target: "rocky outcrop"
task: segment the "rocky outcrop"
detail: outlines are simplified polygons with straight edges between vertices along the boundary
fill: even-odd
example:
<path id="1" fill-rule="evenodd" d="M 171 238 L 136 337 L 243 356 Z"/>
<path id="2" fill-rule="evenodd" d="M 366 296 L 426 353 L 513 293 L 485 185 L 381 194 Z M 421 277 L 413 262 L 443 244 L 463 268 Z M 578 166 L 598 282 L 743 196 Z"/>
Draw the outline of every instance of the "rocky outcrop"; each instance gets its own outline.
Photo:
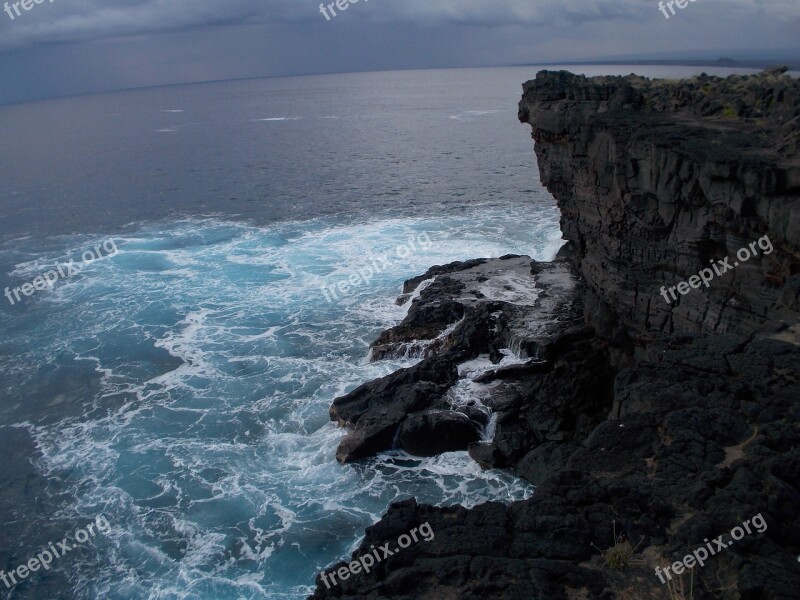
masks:
<path id="1" fill-rule="evenodd" d="M 521 256 L 440 267 L 408 283 L 400 302 L 413 301 L 406 320 L 380 337 L 374 357 L 418 352 L 418 372 L 402 371 L 337 406 L 356 407 L 353 436 L 372 425 L 357 414 L 394 414 L 392 448 L 400 438 L 421 454 L 469 445 L 470 455 L 485 468 L 508 468 L 537 485 L 533 497 L 508 505 L 489 503 L 474 508 L 422 506 L 411 500 L 396 504 L 369 530 L 355 558 L 427 521 L 437 536 L 399 551 L 374 569 L 328 588 L 319 581 L 313 598 L 482 599 L 679 599 L 784 600 L 800 598 L 800 341 L 799 316 L 800 180 L 797 149 L 800 84 L 777 70 L 757 76 L 722 79 L 703 76 L 684 82 L 649 81 L 638 77 L 589 79 L 565 73 L 543 72 L 526 85 L 519 116 L 533 127 L 542 178 L 562 208 L 562 228 L 571 248 L 553 263 L 535 263 Z M 666 303 L 660 288 L 676 286 L 713 262 L 732 257 L 745 246 L 755 254 L 725 274 Z M 689 574 L 674 573 L 666 584 L 655 574 L 720 536 L 724 544 Z M 481 440 L 472 444 L 464 423 L 481 421 L 475 409 L 492 419 Z M 416 384 L 430 392 L 432 403 L 404 415 Z M 731 530 L 757 516 L 765 523 L 731 544 Z M 480 401 L 469 409 L 452 402 L 466 388 Z M 433 420 L 443 400 L 451 414 L 439 421 Z M 441 440 L 426 444 L 428 431 Z"/>
<path id="2" fill-rule="evenodd" d="M 561 363 L 561 399 L 549 397 L 553 390 L 523 379 L 531 394 L 497 410 L 510 429 L 494 437 L 503 457 L 538 486 L 532 499 L 507 505 L 486 504 L 469 511 L 459 507 L 437 508 L 408 502 L 393 506 L 367 536 L 362 549 L 389 543 L 421 522 L 429 521 L 437 538 L 402 551 L 378 570 L 349 580 L 329 591 L 320 583 L 313 598 L 440 598 L 469 599 L 668 598 L 667 590 L 654 573 L 655 566 L 665 567 L 725 533 L 760 513 L 768 524 L 765 533 L 755 532 L 714 557 L 694 572 L 694 599 L 729 598 L 798 599 L 800 508 L 800 447 L 798 441 L 800 353 L 795 345 L 775 340 L 699 334 L 652 343 L 637 362 L 618 371 L 612 382 L 598 380 L 594 393 L 569 377 L 568 360 Z M 601 554 L 621 540 L 631 541 L 637 552 L 625 569 L 615 571 Z M 569 351 L 573 364 L 603 362 L 597 347 Z M 571 399 L 588 406 L 573 410 Z M 689 577 L 682 580 L 688 594 Z"/>
<path id="3" fill-rule="evenodd" d="M 443 396 L 457 379 L 457 371 L 452 359 L 433 358 L 432 359 L 361 386 L 347 395 L 335 400 L 330 410 L 331 420 L 354 430 L 341 442 L 337 451 L 337 459 L 344 463 L 372 456 L 380 452 L 392 449 L 399 427 L 409 416 L 419 412 L 446 406 Z"/>
<path id="4" fill-rule="evenodd" d="M 345 396 L 335 400 L 330 411 L 332 420 L 352 430 L 339 445 L 337 459 L 344 463 L 364 458 L 385 450 L 401 449 L 415 455 L 428 456 L 448 451 L 465 450 L 485 433 L 490 408 L 482 404 L 482 398 L 490 398 L 486 382 L 517 377 L 522 373 L 551 364 L 557 338 L 561 337 L 563 323 L 580 321 L 578 286 L 572 267 L 566 262 L 536 264 L 529 257 L 508 256 L 497 259 L 460 263 L 434 268 L 410 285 L 424 286 L 401 323 L 381 335 L 371 348 L 372 359 L 416 353 L 423 359 L 416 365 L 363 385 Z M 510 348 L 517 349 L 512 358 Z"/>

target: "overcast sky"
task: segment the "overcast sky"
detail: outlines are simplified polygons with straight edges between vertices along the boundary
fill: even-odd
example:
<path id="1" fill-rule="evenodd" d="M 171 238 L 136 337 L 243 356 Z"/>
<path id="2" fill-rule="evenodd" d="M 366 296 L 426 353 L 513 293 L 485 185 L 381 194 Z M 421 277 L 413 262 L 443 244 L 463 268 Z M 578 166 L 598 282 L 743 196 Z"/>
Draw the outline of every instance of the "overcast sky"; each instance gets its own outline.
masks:
<path id="1" fill-rule="evenodd" d="M 329 21 L 319 11 L 319 0 L 45 0 L 16 17 L 0 11 L 0 103 L 132 87 L 236 78 L 387 69 L 500 65 L 603 58 L 625 55 L 675 57 L 728 55 L 740 59 L 754 54 L 793 57 L 800 55 L 800 0 L 696 0 L 667 21 L 655 0 L 361 0 Z"/>

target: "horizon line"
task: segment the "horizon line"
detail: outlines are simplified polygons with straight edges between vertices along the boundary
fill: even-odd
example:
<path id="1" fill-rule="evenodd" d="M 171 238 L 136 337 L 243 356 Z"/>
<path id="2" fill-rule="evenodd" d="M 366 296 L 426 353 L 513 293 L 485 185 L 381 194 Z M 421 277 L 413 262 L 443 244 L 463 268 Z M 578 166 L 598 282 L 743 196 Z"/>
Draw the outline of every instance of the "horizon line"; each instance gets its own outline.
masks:
<path id="1" fill-rule="evenodd" d="M 732 59 L 725 57 L 714 59 L 628 59 L 622 58 L 565 60 L 473 66 L 429 67 L 417 67 L 386 69 L 368 69 L 364 70 L 270 75 L 260 75 L 249 77 L 237 77 L 115 88 L 82 93 L 42 97 L 4 103 L 0 101 L 0 108 L 51 101 L 143 90 L 242 81 L 253 81 L 267 79 L 311 77 L 387 72 L 504 68 L 514 68 L 544 66 L 600 66 L 604 65 L 615 66 L 628 64 L 634 66 L 682 66 L 695 67 L 699 66 L 758 69 L 764 69 L 777 66 L 788 66 L 791 71 L 800 70 L 800 58 L 773 61 L 761 59 Z M 734 65 L 718 64 L 722 60 L 731 61 Z"/>

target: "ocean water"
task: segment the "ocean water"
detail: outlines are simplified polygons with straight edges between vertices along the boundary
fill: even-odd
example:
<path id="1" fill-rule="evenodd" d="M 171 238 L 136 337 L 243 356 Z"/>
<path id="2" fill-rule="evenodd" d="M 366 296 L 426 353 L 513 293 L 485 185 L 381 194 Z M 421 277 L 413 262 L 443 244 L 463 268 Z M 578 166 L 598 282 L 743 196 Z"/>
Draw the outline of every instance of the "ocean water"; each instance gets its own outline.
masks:
<path id="1" fill-rule="evenodd" d="M 540 232 L 495 209 L 476 207 L 473 213 L 445 219 L 403 218 L 340 225 L 324 219 L 259 227 L 217 220 L 186 220 L 114 238 L 119 251 L 27 301 L 6 330 L 1 363 L 5 380 L 3 416 L 14 415 L 15 428 L 33 440 L 35 470 L 59 489 L 50 514 L 29 514 L 30 522 L 15 524 L 17 564 L 35 553 L 42 518 L 56 539 L 103 513 L 113 531 L 95 541 L 84 563 L 66 556 L 63 565 L 77 597 L 132 598 L 302 598 L 317 572 L 346 553 L 392 501 L 412 495 L 425 502 L 472 505 L 489 499 L 507 501 L 528 496 L 530 488 L 504 472 L 482 472 L 464 452 L 421 460 L 394 452 L 357 465 L 340 466 L 333 455 L 342 431 L 327 420 L 330 401 L 365 381 L 412 364 L 413 360 L 366 363 L 367 346 L 380 330 L 402 318 L 404 310 L 392 302 L 401 281 L 447 260 L 534 250 L 543 259 L 556 247 L 554 211 L 543 214 Z M 373 264 L 370 255 L 391 257 L 393 267 L 329 303 L 321 289 Z M 30 280 L 45 266 L 66 263 L 66 257 L 39 257 L 16 268 L 15 275 Z M 71 242 L 75 256 L 103 240 L 85 238 Z M 420 235 L 431 247 L 399 258 Z"/>
<path id="2" fill-rule="evenodd" d="M 530 496 L 534 489 L 504 471 L 481 471 L 463 451 L 423 460 L 395 451 L 346 467 L 335 462 L 335 448 L 343 433 L 327 418 L 330 401 L 364 382 L 414 363 L 414 359 L 368 363 L 368 344 L 407 310 L 393 303 L 404 281 L 438 263 L 515 253 L 550 260 L 560 245 L 557 209 L 539 183 L 528 129 L 515 120 L 520 83 L 536 74 L 533 68 L 369 74 L 234 82 L 136 91 L 0 108 L 0 135 L 10 142 L 0 149 L 2 287 L 15 288 L 111 239 L 118 251 L 12 305 L 0 297 L 0 451 L 0 570 L 10 571 L 102 514 L 111 528 L 8 591 L 9 598 L 203 599 L 305 598 L 318 572 L 348 555 L 391 502 L 413 496 L 423 503 L 473 505 L 489 500 L 508 502 Z M 331 302 L 322 291 L 377 263 L 386 266 Z"/>

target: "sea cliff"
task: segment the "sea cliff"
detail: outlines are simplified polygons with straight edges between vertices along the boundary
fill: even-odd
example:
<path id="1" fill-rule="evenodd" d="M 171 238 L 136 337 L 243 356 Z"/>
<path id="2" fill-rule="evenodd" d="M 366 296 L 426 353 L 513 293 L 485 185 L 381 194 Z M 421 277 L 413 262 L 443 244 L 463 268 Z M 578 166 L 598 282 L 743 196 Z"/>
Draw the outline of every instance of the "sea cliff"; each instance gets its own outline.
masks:
<path id="1" fill-rule="evenodd" d="M 799 299 L 798 248 L 800 241 L 800 211 L 797 204 L 800 191 L 800 84 L 777 69 L 757 76 L 720 78 L 701 76 L 683 82 L 653 81 L 637 77 L 587 78 L 564 72 L 543 72 L 525 86 L 519 114 L 521 121 L 531 123 L 542 181 L 556 198 L 562 214 L 562 233 L 574 246 L 580 271 L 596 298 L 593 308 L 635 332 L 755 332 L 783 319 L 794 324 Z M 668 303 L 659 292 L 727 258 L 743 264 L 716 278 L 712 285 Z M 743 263 L 736 258 L 736 252 L 767 235 L 776 250 Z M 596 318 L 593 323 L 608 334 L 604 322 Z"/>
<path id="2" fill-rule="evenodd" d="M 319 579 L 313 598 L 503 599 L 692 598 L 788 599 L 800 597 L 800 429 L 800 302 L 800 83 L 777 69 L 754 76 L 657 82 L 634 76 L 587 78 L 564 72 L 543 72 L 524 86 L 519 119 L 532 127 L 541 178 L 559 204 L 566 246 L 551 264 L 514 256 L 439 266 L 408 282 L 399 303 L 411 302 L 408 317 L 373 343 L 372 359 L 412 352 L 423 358 L 419 364 L 365 385 L 333 403 L 330 418 L 351 430 L 336 454 L 343 464 L 393 447 L 424 456 L 463 448 L 484 468 L 508 468 L 537 486 L 531 499 L 506 505 L 491 502 L 474 508 L 424 506 L 410 500 L 393 505 L 367 533 L 353 560 L 427 522 L 436 537 L 394 553 L 368 573 L 353 575 L 329 588 Z M 656 572 L 758 514 L 766 526 L 710 556 L 706 563 L 662 582 Z M 691 278 L 709 268 L 718 267 L 706 286 Z M 668 584 L 684 591 L 670 597 Z M 736 253 L 748 247 L 748 260 Z"/>

